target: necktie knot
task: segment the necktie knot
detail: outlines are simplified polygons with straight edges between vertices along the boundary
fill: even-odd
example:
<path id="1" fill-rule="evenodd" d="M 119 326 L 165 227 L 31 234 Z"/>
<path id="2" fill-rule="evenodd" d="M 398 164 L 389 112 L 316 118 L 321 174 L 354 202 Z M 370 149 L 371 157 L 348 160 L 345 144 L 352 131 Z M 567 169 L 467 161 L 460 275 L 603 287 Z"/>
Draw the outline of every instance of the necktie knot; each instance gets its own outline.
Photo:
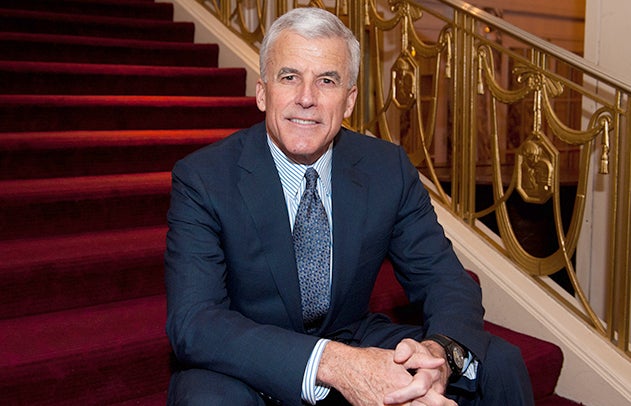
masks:
<path id="1" fill-rule="evenodd" d="M 317 180 L 318 176 L 319 176 L 317 172 L 314 168 L 311 167 L 306 170 L 304 177 L 305 175 L 306 183 L 306 190 L 312 191 L 316 189 Z"/>

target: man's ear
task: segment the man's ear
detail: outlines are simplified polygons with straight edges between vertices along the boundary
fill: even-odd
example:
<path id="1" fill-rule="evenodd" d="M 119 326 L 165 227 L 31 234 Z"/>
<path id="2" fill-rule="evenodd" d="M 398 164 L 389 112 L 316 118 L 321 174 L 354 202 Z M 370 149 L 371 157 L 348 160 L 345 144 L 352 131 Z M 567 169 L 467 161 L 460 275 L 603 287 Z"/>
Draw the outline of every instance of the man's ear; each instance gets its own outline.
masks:
<path id="1" fill-rule="evenodd" d="M 256 101 L 258 109 L 263 112 L 266 110 L 266 93 L 265 84 L 260 77 L 257 81 L 256 86 Z"/>
<path id="2" fill-rule="evenodd" d="M 346 106 L 344 116 L 344 118 L 349 118 L 351 115 L 353 111 L 355 105 L 358 92 L 357 86 L 354 86 L 349 90 L 346 101 Z"/>

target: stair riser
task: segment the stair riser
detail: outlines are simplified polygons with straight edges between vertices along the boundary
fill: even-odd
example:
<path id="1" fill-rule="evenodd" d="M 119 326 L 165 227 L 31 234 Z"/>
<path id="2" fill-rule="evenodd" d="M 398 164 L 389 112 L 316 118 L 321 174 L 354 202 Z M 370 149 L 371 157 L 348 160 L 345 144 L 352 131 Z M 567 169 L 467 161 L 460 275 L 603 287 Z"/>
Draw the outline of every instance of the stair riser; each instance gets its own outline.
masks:
<path id="1" fill-rule="evenodd" d="M 0 276 L 0 319 L 20 317 L 43 313 L 59 311 L 160 294 L 164 294 L 163 269 L 163 250 L 156 250 L 153 255 L 139 254 L 135 256 L 99 257 L 90 257 L 80 262 L 56 263 L 38 263 L 27 269 L 22 269 L 25 265 L 13 267 L 9 270 L 4 270 Z M 10 264 L 3 264 L 3 268 L 8 268 Z"/>
<path id="2" fill-rule="evenodd" d="M 57 0 L 53 1 L 45 0 L 5 0 L 0 3 L 0 8 L 5 9 L 17 9 L 37 11 L 42 11 L 69 14 L 103 16 L 146 19 L 172 20 L 173 16 L 173 7 L 171 3 L 133 2 L 117 2 L 113 1 L 95 2 L 83 2 L 79 0 Z"/>
<path id="3" fill-rule="evenodd" d="M 169 194 L 165 191 L 160 194 L 111 197 L 69 201 L 37 202 L 28 203 L 21 201 L 4 201 L 0 202 L 2 209 L 0 213 L 0 241 L 13 239 L 34 237 L 39 238 L 103 230 L 123 229 L 129 227 L 140 227 L 164 224 L 169 204 Z"/>
<path id="4" fill-rule="evenodd" d="M 166 146 L 127 146 L 100 148 L 82 148 L 46 150 L 25 150 L 6 152 L 0 150 L 0 180 L 19 179 L 50 178 L 77 176 L 90 176 L 112 174 L 170 171 L 177 160 L 198 149 L 205 147 L 206 143 Z"/>
<path id="5" fill-rule="evenodd" d="M 24 41 L 0 38 L 0 60 L 29 61 L 66 62 L 141 65 L 174 66 L 216 67 L 218 62 L 218 48 L 213 45 L 204 45 L 188 46 L 180 48 L 165 47 L 133 46 L 129 44 L 112 45 L 106 44 L 89 44 L 68 42 L 64 43 L 57 43 L 45 41 Z"/>
<path id="6" fill-rule="evenodd" d="M 114 404 L 109 405 L 112 406 L 162 406 L 167 404 L 167 390 L 163 390 L 165 392 L 153 394 L 145 397 L 132 399 L 127 401 L 121 402 Z M 549 406 L 553 405 L 553 403 L 548 404 L 544 406 Z M 561 406 L 560 404 L 555 406 Z"/>
<path id="7" fill-rule="evenodd" d="M 188 106 L 124 105 L 44 105 L 20 105 L 0 106 L 0 116 L 12 118 L 0 121 L 0 132 L 37 131 L 100 130 L 160 129 L 231 128 L 237 128 L 246 127 L 262 120 L 263 116 L 253 102 L 235 109 L 235 106 L 224 106 L 192 105 Z"/>
<path id="8" fill-rule="evenodd" d="M 173 23 L 153 21 L 142 22 L 131 20 L 128 24 L 93 21 L 85 21 L 75 18 L 49 18 L 43 17 L 39 18 L 28 16 L 16 15 L 12 13 L 0 11 L 0 29 L 5 32 L 51 34 L 95 37 L 118 38 L 174 42 L 193 42 L 194 36 L 194 25 L 187 23 Z"/>
<path id="9" fill-rule="evenodd" d="M 545 341 L 509 330 L 501 326 L 489 322 L 485 322 L 485 329 L 493 334 L 503 338 L 514 345 L 518 346 L 522 350 L 522 354 L 532 383 L 535 399 L 539 399 L 552 395 L 558 381 L 563 362 L 563 355 L 561 349 L 555 345 Z"/>
<path id="10" fill-rule="evenodd" d="M 140 74 L 93 74 L 77 72 L 60 73 L 54 72 L 27 72 L 0 70 L 0 88 L 4 94 L 46 94 L 85 95 L 163 95 L 186 96 L 245 96 L 245 70 L 228 74 L 219 71 L 215 74 L 186 74 L 160 75 L 148 73 Z"/>
<path id="11" fill-rule="evenodd" d="M 0 393 L 3 397 L 3 403 L 9 405 L 95 405 L 100 404 L 104 405 L 153 394 L 167 387 L 170 373 L 168 356 L 170 349 L 166 337 L 160 340 L 155 340 L 131 346 L 121 346 L 117 348 L 74 355 L 67 358 L 58 358 L 52 361 L 29 365 L 18 368 L 13 368 L 0 372 Z"/>

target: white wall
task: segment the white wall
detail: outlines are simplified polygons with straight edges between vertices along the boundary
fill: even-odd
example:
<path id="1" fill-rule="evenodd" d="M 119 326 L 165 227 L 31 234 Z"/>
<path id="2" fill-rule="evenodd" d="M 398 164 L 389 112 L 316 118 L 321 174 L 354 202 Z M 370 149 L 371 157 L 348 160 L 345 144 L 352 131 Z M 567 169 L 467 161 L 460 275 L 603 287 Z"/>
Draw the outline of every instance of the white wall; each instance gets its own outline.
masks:
<path id="1" fill-rule="evenodd" d="M 584 55 L 586 59 L 606 69 L 615 76 L 631 84 L 631 37 L 631 0 L 586 0 L 585 46 Z"/>
<path id="2" fill-rule="evenodd" d="M 586 0 L 584 58 L 597 65 L 614 77 L 627 83 L 631 84 L 631 27 L 629 19 L 631 15 L 631 0 Z M 596 174 L 590 180 L 589 187 L 592 193 L 588 193 L 586 215 L 577 252 L 577 273 L 582 286 L 587 287 L 586 292 L 591 304 L 598 315 L 604 317 L 605 313 L 606 281 L 606 241 L 602 236 L 610 235 L 608 190 L 610 190 L 611 176 Z M 603 84 L 593 83 L 598 93 L 610 97 L 611 92 Z M 599 155 L 595 152 L 592 158 L 592 168 L 599 168 Z M 588 112 L 593 112 L 598 106 L 587 103 L 583 108 Z"/>

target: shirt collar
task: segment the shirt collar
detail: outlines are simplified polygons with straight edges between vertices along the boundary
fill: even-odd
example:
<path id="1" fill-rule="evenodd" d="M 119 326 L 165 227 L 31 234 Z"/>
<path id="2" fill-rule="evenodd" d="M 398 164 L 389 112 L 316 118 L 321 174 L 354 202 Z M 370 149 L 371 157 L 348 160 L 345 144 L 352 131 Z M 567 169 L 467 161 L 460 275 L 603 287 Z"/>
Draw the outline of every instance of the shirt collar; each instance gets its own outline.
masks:
<path id="1" fill-rule="evenodd" d="M 312 167 L 318 172 L 321 184 L 325 192 L 329 197 L 331 194 L 331 178 L 332 156 L 332 147 L 333 143 L 331 143 L 323 155 L 312 165 L 306 165 L 297 163 L 286 156 L 271 139 L 268 134 L 267 140 L 275 163 L 280 176 L 283 189 L 292 196 L 297 196 L 300 191 L 306 169 Z"/>

